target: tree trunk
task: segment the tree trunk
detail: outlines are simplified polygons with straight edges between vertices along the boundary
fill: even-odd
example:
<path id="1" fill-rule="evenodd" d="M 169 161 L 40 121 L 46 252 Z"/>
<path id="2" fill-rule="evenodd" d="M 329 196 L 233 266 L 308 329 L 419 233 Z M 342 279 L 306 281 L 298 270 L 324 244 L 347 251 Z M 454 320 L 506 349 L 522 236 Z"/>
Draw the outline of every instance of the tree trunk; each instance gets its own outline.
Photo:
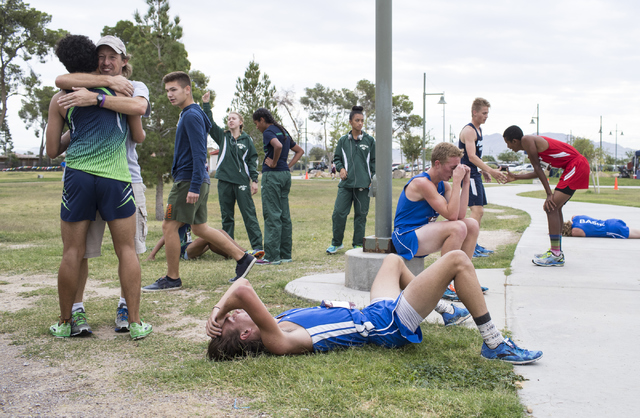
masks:
<path id="1" fill-rule="evenodd" d="M 155 219 L 161 222 L 164 218 L 163 199 L 163 178 L 162 174 L 159 174 L 157 179 L 156 192 L 155 212 L 156 214 Z"/>

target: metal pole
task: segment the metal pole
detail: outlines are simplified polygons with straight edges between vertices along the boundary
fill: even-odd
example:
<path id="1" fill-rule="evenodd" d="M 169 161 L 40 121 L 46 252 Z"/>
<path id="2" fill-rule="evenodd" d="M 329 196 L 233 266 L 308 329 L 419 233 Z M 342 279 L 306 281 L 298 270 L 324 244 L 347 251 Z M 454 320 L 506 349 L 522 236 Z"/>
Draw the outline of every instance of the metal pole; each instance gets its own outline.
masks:
<path id="1" fill-rule="evenodd" d="M 617 134 L 618 130 L 617 127 L 617 123 L 616 125 L 615 132 L 615 154 L 614 165 L 617 169 Z"/>
<path id="2" fill-rule="evenodd" d="M 308 171 L 308 164 L 309 158 L 307 150 L 307 145 L 308 141 L 307 132 L 308 132 L 307 127 L 307 119 L 305 119 L 305 154 L 306 158 L 305 171 L 309 172 Z"/>
<path id="3" fill-rule="evenodd" d="M 445 107 L 446 103 L 443 103 L 443 142 L 446 142 L 445 131 Z M 443 98 L 444 96 L 444 91 L 443 93 Z M 424 165 L 423 166 L 424 168 Z"/>
<path id="4" fill-rule="evenodd" d="M 392 101 L 392 0 L 376 0 L 376 133 L 376 174 L 377 182 L 375 234 L 377 238 L 390 238 L 392 230 Z"/>
<path id="5" fill-rule="evenodd" d="M 423 170 L 425 166 L 426 152 L 426 73 L 425 71 L 423 82 L 423 130 L 422 153 L 422 164 Z"/>
<path id="6" fill-rule="evenodd" d="M 539 104 L 537 104 L 537 113 L 536 120 L 537 132 L 538 137 L 539 135 Z"/>

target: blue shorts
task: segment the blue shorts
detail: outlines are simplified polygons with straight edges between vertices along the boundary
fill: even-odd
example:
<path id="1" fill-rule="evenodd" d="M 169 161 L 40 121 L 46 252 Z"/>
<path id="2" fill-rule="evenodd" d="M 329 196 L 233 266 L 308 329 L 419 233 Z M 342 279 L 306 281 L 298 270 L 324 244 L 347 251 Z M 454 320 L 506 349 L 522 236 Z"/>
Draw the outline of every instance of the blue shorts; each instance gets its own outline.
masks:
<path id="1" fill-rule="evenodd" d="M 392 232 L 392 241 L 396 250 L 397 254 L 401 256 L 407 260 L 410 260 L 415 257 L 419 258 L 423 258 L 429 255 L 418 256 L 414 255 L 418 252 L 419 246 L 419 242 L 415 230 L 409 231 L 402 234 L 401 235 L 397 229 Z"/>
<path id="2" fill-rule="evenodd" d="M 484 187 L 482 181 L 482 177 L 481 176 L 477 177 L 471 177 L 470 182 L 468 205 L 469 207 L 474 206 L 483 206 L 487 205 L 487 202 Z"/>
<path id="3" fill-rule="evenodd" d="M 126 182 L 97 176 L 67 167 L 65 175 L 61 207 L 61 219 L 66 222 L 76 222 L 88 220 L 95 221 L 96 216 L 98 210 L 103 220 L 108 222 L 117 219 L 128 218 L 136 213 L 136 205 L 131 184 Z"/>
<path id="4" fill-rule="evenodd" d="M 398 317 L 396 308 L 400 299 L 399 295 L 395 300 L 385 298 L 378 300 L 364 308 L 362 312 L 371 322 L 375 327 L 376 331 L 369 334 L 368 338 L 370 343 L 380 346 L 391 348 L 401 347 L 409 343 L 420 343 L 423 337 L 420 327 L 413 331 L 407 328 Z"/>

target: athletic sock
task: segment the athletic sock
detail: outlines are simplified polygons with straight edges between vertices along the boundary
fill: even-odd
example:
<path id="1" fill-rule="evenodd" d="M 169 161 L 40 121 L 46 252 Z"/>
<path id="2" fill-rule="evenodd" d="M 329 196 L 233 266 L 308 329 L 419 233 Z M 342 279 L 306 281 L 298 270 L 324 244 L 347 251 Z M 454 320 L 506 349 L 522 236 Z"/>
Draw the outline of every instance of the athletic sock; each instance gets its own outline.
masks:
<path id="1" fill-rule="evenodd" d="M 503 342 L 504 338 L 499 330 L 495 326 L 491 319 L 489 312 L 477 318 L 474 318 L 474 322 L 475 322 L 480 333 L 483 339 L 487 346 L 491 349 L 495 349 L 499 344 Z"/>
<path id="2" fill-rule="evenodd" d="M 562 235 L 549 234 L 551 247 L 551 251 L 555 256 L 559 256 L 562 253 L 561 244 Z"/>
<path id="3" fill-rule="evenodd" d="M 121 296 L 118 303 L 118 308 L 126 308 L 127 306 L 127 304 L 125 298 Z"/>
<path id="4" fill-rule="evenodd" d="M 441 314 L 445 313 L 452 314 L 454 313 L 454 309 L 452 304 L 444 302 L 443 300 L 439 300 L 434 310 L 438 313 Z"/>
<path id="5" fill-rule="evenodd" d="M 77 302 L 79 303 L 74 303 L 72 309 L 72 313 L 79 312 L 85 313 L 85 308 L 84 310 L 83 302 Z"/>

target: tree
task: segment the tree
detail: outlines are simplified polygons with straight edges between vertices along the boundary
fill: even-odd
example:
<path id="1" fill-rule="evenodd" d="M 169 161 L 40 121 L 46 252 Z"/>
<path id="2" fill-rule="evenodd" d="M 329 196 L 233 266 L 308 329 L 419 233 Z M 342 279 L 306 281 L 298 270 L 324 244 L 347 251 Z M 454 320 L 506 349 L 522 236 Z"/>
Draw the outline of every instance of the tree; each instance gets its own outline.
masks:
<path id="1" fill-rule="evenodd" d="M 36 137 L 41 139 L 39 154 L 39 165 L 43 165 L 43 158 L 45 147 L 45 135 L 48 122 L 49 106 L 51 100 L 58 90 L 50 86 L 46 86 L 42 88 L 39 87 L 40 83 L 39 81 L 35 84 L 30 83 L 27 87 L 27 91 L 26 98 L 22 98 L 22 107 L 18 114 L 25 124 L 27 129 L 35 128 L 34 133 Z"/>
<path id="2" fill-rule="evenodd" d="M 143 118 L 146 134 L 145 141 L 137 147 L 143 180 L 149 186 L 156 186 L 156 197 L 155 206 L 156 220 L 162 220 L 164 216 L 163 199 L 163 185 L 171 180 L 169 174 L 172 166 L 175 137 L 175 130 L 179 117 L 180 110 L 171 105 L 166 96 L 162 79 L 165 74 L 179 70 L 188 72 L 191 66 L 184 46 L 180 41 L 182 34 L 179 16 L 171 19 L 169 15 L 169 4 L 167 0 L 146 0 L 148 11 L 143 17 L 137 10 L 134 16 L 135 25 L 120 21 L 113 28 L 105 27 L 101 35 L 111 34 L 128 40 L 128 52 L 132 54 L 133 79 L 144 82 L 149 89 L 151 109 L 150 118 Z"/>
<path id="3" fill-rule="evenodd" d="M 392 95 L 392 116 L 393 122 L 392 135 L 403 135 L 410 134 L 412 129 L 422 126 L 422 117 L 411 113 L 413 110 L 414 105 L 407 95 Z"/>
<path id="4" fill-rule="evenodd" d="M 327 142 L 328 134 L 328 120 L 344 108 L 339 94 L 336 90 L 326 87 L 319 83 L 312 88 L 305 88 L 305 96 L 301 97 L 300 101 L 304 108 L 309 114 L 309 119 L 322 124 L 324 133 L 324 146 L 325 150 L 330 149 Z"/>
<path id="5" fill-rule="evenodd" d="M 329 143 L 329 147 L 326 151 L 327 161 L 328 162 L 333 160 L 332 156 L 333 156 L 338 140 L 344 135 L 349 132 L 351 128 L 348 122 L 348 117 L 343 112 L 335 113 L 329 122 L 331 130 L 329 133 L 330 142 Z"/>
<path id="6" fill-rule="evenodd" d="M 320 147 L 317 147 L 317 146 L 312 148 L 309 152 L 310 161 L 321 161 L 325 155 L 325 150 Z"/>
<path id="7" fill-rule="evenodd" d="M 296 101 L 295 97 L 295 93 L 293 90 L 283 89 L 278 91 L 274 97 L 277 102 L 278 108 L 284 108 L 289 117 L 293 124 L 295 132 L 296 140 L 299 143 L 301 140 L 301 134 L 303 122 L 304 122 L 302 118 L 300 118 L 299 113 L 294 114 Z"/>
<path id="8" fill-rule="evenodd" d="M 513 162 L 518 163 L 520 160 L 520 156 L 515 152 L 510 150 L 506 150 L 498 155 L 498 160 L 499 160 L 506 163 L 511 163 Z"/>
<path id="9" fill-rule="evenodd" d="M 367 131 L 375 131 L 375 84 L 368 80 L 363 79 L 358 81 L 354 90 L 342 89 L 342 94 L 344 98 L 344 103 L 343 105 L 346 110 L 350 111 L 353 106 L 358 105 L 363 106 L 363 113 L 365 117 L 364 130 Z"/>
<path id="10" fill-rule="evenodd" d="M 420 158 L 422 151 L 422 135 L 413 135 L 410 133 L 404 132 L 398 136 L 398 140 L 401 150 L 407 161 L 409 163 L 413 166 L 413 163 Z"/>
<path id="11" fill-rule="evenodd" d="M 491 162 L 491 161 L 495 162 L 495 157 L 491 155 L 483 155 L 482 158 L 483 161 L 486 162 Z"/>
<path id="12" fill-rule="evenodd" d="M 591 140 L 582 137 L 578 137 L 573 140 L 573 147 L 585 157 L 591 163 L 593 162 L 596 155 L 595 148 Z"/>
<path id="13" fill-rule="evenodd" d="M 264 158 L 264 149 L 262 139 L 262 133 L 257 129 L 253 123 L 253 112 L 259 108 L 264 108 L 268 109 L 276 120 L 280 120 L 277 110 L 276 89 L 271 83 L 269 76 L 265 73 L 261 73 L 259 65 L 255 60 L 251 60 L 245 72 L 243 78 L 238 77 L 236 81 L 236 91 L 230 106 L 226 112 L 235 111 L 241 114 L 244 119 L 244 126 L 243 130 L 252 137 L 258 154 L 259 162 Z"/>
<path id="14" fill-rule="evenodd" d="M 3 155 L 7 156 L 10 159 L 13 152 L 13 146 L 12 137 L 8 126 L 5 119 L 0 126 L 0 145 L 3 151 Z"/>
<path id="15" fill-rule="evenodd" d="M 33 74 L 25 75 L 24 71 L 17 63 L 17 59 L 27 62 L 34 58 L 38 58 L 43 64 L 47 55 L 58 39 L 63 35 L 65 31 L 55 31 L 45 28 L 51 22 L 51 16 L 28 6 L 20 0 L 1 0 L 0 7 L 0 124 L 4 124 L 7 111 L 7 102 L 10 97 L 19 94 L 19 88 L 31 78 Z"/>

